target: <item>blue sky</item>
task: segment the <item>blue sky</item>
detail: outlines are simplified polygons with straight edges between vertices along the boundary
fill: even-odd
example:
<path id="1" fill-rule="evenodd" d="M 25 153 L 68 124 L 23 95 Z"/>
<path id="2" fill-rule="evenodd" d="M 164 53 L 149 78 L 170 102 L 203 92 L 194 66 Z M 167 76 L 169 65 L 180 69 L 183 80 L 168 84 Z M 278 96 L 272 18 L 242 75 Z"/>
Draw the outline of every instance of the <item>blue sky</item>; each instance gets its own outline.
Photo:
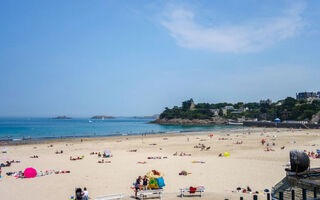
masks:
<path id="1" fill-rule="evenodd" d="M 179 105 L 182 101 L 192 97 L 196 102 L 246 102 L 269 98 L 276 100 L 294 95 L 299 91 L 311 91 L 320 90 L 320 63 L 319 59 L 320 45 L 320 1 L 257 1 L 250 0 L 202 1 L 176 1 L 68 0 L 47 1 L 43 0 L 13 0 L 0 2 L 0 116 L 52 116 L 65 114 L 72 116 L 90 116 L 96 114 L 104 114 L 120 116 L 141 115 L 149 115 L 159 113 L 167 106 Z"/>

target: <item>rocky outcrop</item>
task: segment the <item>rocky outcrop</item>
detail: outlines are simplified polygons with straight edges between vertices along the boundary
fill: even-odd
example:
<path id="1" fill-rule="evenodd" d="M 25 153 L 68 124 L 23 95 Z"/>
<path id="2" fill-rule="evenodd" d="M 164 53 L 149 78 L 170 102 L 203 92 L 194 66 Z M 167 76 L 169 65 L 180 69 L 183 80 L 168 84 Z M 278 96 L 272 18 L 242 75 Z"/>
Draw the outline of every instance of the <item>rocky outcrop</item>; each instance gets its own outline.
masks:
<path id="1" fill-rule="evenodd" d="M 319 112 L 313 115 L 311 121 L 311 123 L 320 123 L 320 110 Z"/>
<path id="2" fill-rule="evenodd" d="M 211 119 L 191 119 L 193 120 L 187 119 L 178 118 L 172 119 L 168 119 L 162 118 L 164 119 L 158 119 L 154 121 L 150 122 L 151 123 L 159 124 L 164 125 L 211 125 L 222 124 L 226 124 L 227 122 L 228 121 L 224 118 L 220 117 L 215 117 Z"/>
<path id="3" fill-rule="evenodd" d="M 53 119 L 73 119 L 70 117 L 68 117 L 64 115 L 62 116 L 58 116 Z"/>

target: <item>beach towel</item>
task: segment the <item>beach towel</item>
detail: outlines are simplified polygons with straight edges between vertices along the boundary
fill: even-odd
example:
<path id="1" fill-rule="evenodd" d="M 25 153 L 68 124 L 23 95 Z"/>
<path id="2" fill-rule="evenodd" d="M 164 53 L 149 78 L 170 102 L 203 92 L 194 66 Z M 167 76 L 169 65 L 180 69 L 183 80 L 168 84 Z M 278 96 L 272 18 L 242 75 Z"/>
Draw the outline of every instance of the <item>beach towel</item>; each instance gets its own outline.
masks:
<path id="1" fill-rule="evenodd" d="M 159 187 L 159 188 L 163 188 L 165 185 L 164 180 L 161 176 L 160 178 L 157 178 L 156 181 Z"/>
<path id="2" fill-rule="evenodd" d="M 150 178 L 149 181 L 148 189 L 158 189 L 159 187 L 157 182 L 154 178 Z"/>

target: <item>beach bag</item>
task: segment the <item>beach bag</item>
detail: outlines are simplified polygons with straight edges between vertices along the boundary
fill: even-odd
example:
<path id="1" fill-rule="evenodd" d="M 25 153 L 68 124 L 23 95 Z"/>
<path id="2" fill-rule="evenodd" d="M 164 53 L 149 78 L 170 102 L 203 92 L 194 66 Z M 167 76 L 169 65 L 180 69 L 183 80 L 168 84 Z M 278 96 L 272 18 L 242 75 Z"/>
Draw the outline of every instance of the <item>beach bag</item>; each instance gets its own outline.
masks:
<path id="1" fill-rule="evenodd" d="M 159 187 L 157 182 L 154 178 L 150 178 L 149 182 L 148 189 L 158 189 Z"/>
<path id="2" fill-rule="evenodd" d="M 160 178 L 157 178 L 156 180 L 159 187 L 159 188 L 163 188 L 165 185 L 164 180 L 161 176 Z"/>

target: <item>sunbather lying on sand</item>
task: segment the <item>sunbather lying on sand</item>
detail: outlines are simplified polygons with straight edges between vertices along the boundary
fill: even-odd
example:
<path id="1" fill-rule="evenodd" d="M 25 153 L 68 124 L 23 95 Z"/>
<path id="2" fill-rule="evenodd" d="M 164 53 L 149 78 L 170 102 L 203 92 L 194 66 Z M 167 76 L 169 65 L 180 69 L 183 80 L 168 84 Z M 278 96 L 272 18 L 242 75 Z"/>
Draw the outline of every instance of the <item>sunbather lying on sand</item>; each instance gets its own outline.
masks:
<path id="1" fill-rule="evenodd" d="M 30 158 L 39 158 L 38 155 L 32 155 L 34 156 L 30 156 Z"/>
<path id="2" fill-rule="evenodd" d="M 201 151 L 205 150 L 206 151 L 210 149 L 212 147 L 208 146 L 210 147 L 205 147 L 201 148 Z"/>
<path id="3" fill-rule="evenodd" d="M 104 159 L 100 160 L 102 161 L 98 161 L 98 163 L 111 163 L 111 161 L 104 161 Z"/>
<path id="4" fill-rule="evenodd" d="M 148 162 L 144 161 L 138 161 L 137 164 L 146 164 Z"/>
<path id="5" fill-rule="evenodd" d="M 167 157 L 165 155 L 164 157 L 160 156 L 154 156 L 152 157 L 148 157 L 148 159 L 167 159 Z"/>
<path id="6" fill-rule="evenodd" d="M 187 154 L 187 153 L 182 152 L 178 155 L 181 156 L 191 156 L 191 154 Z"/>
<path id="7" fill-rule="evenodd" d="M 63 154 L 63 150 L 59 150 L 61 151 L 56 151 L 55 154 Z"/>
<path id="8" fill-rule="evenodd" d="M 133 150 L 128 150 L 128 152 L 137 152 L 137 149 L 131 149 Z"/>
<path id="9" fill-rule="evenodd" d="M 184 170 L 180 172 L 179 175 L 188 176 L 186 175 L 192 174 L 187 172 L 187 171 Z"/>
<path id="10" fill-rule="evenodd" d="M 20 163 L 20 161 L 17 161 L 13 160 L 11 161 L 6 161 L 5 163 L 1 163 L 0 166 L 1 167 L 10 167 L 12 163 Z"/>
<path id="11" fill-rule="evenodd" d="M 204 164 L 206 162 L 202 161 L 192 161 L 192 163 L 200 163 Z"/>
<path id="12" fill-rule="evenodd" d="M 200 144 L 197 145 L 193 147 L 196 148 L 205 148 L 205 145 L 203 144 L 198 143 Z"/>
<path id="13" fill-rule="evenodd" d="M 81 157 L 77 157 L 73 158 L 74 157 L 70 156 L 70 160 L 81 160 L 85 157 L 82 155 Z"/>
<path id="14" fill-rule="evenodd" d="M 268 147 L 263 151 L 268 151 L 266 152 L 271 151 L 276 151 L 273 149 Z"/>

